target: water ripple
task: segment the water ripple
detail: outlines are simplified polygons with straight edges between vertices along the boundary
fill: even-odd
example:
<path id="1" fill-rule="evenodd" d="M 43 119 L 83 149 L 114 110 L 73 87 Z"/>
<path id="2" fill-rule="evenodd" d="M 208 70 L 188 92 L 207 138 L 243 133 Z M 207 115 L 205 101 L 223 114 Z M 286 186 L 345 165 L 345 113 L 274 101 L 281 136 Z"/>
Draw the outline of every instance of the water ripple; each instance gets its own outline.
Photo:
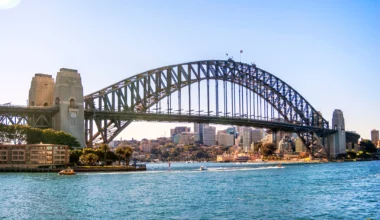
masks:
<path id="1" fill-rule="evenodd" d="M 55 174 L 7 173 L 0 173 L 1 191 L 0 204 L 0 218 L 7 219 L 380 219 L 380 161 L 369 162 L 287 165 L 281 168 L 273 164 L 259 164 L 173 163 L 169 172 L 167 164 L 148 165 L 148 172 L 122 173 L 85 173 L 74 176 L 59 176 Z M 200 166 L 208 167 L 208 171 L 199 171 Z"/>

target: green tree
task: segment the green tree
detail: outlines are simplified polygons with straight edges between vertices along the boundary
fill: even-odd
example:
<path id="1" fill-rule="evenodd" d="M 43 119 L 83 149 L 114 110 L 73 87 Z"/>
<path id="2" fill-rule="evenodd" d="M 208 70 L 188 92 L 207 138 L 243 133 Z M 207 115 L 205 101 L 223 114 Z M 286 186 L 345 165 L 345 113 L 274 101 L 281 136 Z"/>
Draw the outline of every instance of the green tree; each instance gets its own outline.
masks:
<path id="1" fill-rule="evenodd" d="M 276 144 L 272 143 L 267 143 L 263 144 L 263 145 L 261 149 L 261 152 L 263 156 L 268 156 L 273 154 L 277 149 L 277 148 Z"/>
<path id="2" fill-rule="evenodd" d="M 360 148 L 363 152 L 376 153 L 377 151 L 376 147 L 372 142 L 371 140 L 366 139 L 362 139 L 360 142 Z"/>
<path id="3" fill-rule="evenodd" d="M 103 145 L 102 143 L 99 147 L 99 150 L 103 153 L 104 157 L 104 162 L 106 165 L 107 153 L 110 149 L 108 144 L 103 143 Z"/>
<path id="4" fill-rule="evenodd" d="M 26 141 L 26 137 L 27 129 L 30 127 L 23 125 L 2 125 L 1 123 L 0 128 L 0 142 L 13 142 L 17 144 L 18 144 L 22 143 Z"/>
<path id="5" fill-rule="evenodd" d="M 355 152 L 349 151 L 348 151 L 346 156 L 347 156 L 348 159 L 356 159 L 357 155 Z"/>
<path id="6" fill-rule="evenodd" d="M 125 155 L 125 147 L 122 146 L 118 146 L 115 150 L 115 154 L 116 154 L 118 158 L 119 164 L 121 164 L 121 159 L 123 159 Z"/>
<path id="7" fill-rule="evenodd" d="M 99 160 L 99 157 L 96 155 L 92 153 L 87 153 L 89 154 L 85 154 L 81 156 L 80 157 L 80 162 L 84 164 L 88 165 L 92 166 L 91 165 Z"/>
<path id="8" fill-rule="evenodd" d="M 27 138 L 26 142 L 29 144 L 36 144 L 42 142 L 43 138 L 42 137 L 42 129 L 34 128 L 28 128 L 26 134 L 27 132 Z"/>
<path id="9" fill-rule="evenodd" d="M 66 145 L 70 147 L 70 148 L 75 147 L 80 147 L 80 143 L 78 142 L 76 138 L 69 134 L 62 131 L 55 131 L 51 129 L 45 129 L 33 128 L 28 126 L 22 125 L 0 125 L 0 142 L 10 142 L 21 143 L 25 142 L 29 144 L 33 144 L 44 143 Z"/>
<path id="10" fill-rule="evenodd" d="M 200 149 L 196 151 L 195 154 L 196 159 L 205 159 L 209 158 L 209 155 L 202 149 Z"/>
<path id="11" fill-rule="evenodd" d="M 96 154 L 94 149 L 92 148 L 83 148 L 82 151 L 83 151 L 83 155 L 90 153 Z"/>
<path id="12" fill-rule="evenodd" d="M 175 147 L 172 143 L 168 143 L 164 145 L 166 146 L 164 147 L 170 148 L 174 148 Z"/>
<path id="13" fill-rule="evenodd" d="M 176 147 L 177 148 L 174 148 L 170 149 L 170 157 L 174 158 L 179 156 L 180 152 L 180 149 Z"/>
<path id="14" fill-rule="evenodd" d="M 80 156 L 84 155 L 83 154 L 83 151 L 80 149 L 76 149 L 74 150 L 70 150 L 70 163 L 75 164 L 77 164 L 79 162 L 80 158 Z"/>
<path id="15" fill-rule="evenodd" d="M 159 149 L 155 147 L 154 146 L 151 150 L 151 154 L 157 155 L 161 154 L 161 153 L 160 149 Z"/>
<path id="16" fill-rule="evenodd" d="M 256 142 L 258 143 L 254 143 L 254 152 L 257 153 L 258 153 L 260 149 L 261 149 L 263 145 L 262 142 Z"/>
<path id="17" fill-rule="evenodd" d="M 220 149 L 224 152 L 227 152 L 228 151 L 230 147 L 224 146 Z"/>
<path id="18" fill-rule="evenodd" d="M 107 152 L 107 155 L 108 161 L 112 161 L 113 162 L 118 160 L 118 156 L 112 151 L 111 150 Z"/>
<path id="19" fill-rule="evenodd" d="M 131 157 L 133 153 L 133 149 L 129 146 L 127 146 L 126 148 L 125 146 L 124 153 L 124 158 L 126 162 L 127 167 L 128 166 L 130 162 Z"/>

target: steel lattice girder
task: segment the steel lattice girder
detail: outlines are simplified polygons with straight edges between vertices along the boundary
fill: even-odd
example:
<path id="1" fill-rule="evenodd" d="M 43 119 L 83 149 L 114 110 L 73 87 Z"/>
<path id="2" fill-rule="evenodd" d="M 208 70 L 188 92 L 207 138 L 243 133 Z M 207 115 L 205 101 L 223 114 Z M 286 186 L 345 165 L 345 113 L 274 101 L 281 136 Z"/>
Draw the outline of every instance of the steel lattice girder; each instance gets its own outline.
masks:
<path id="1" fill-rule="evenodd" d="M 28 125 L 32 127 L 41 128 L 51 128 L 52 126 L 52 115 L 39 114 L 19 115 L 6 115 L 2 114 L 1 116 L 0 114 L 0 124 L 9 125 Z"/>
<path id="2" fill-rule="evenodd" d="M 33 127 L 44 128 L 52 128 L 52 117 L 60 110 L 56 107 L 45 108 L 39 107 L 32 107 L 10 106 L 0 106 L 0 123 L 7 125 L 28 125 Z"/>
<path id="3" fill-rule="evenodd" d="M 257 94 L 277 110 L 285 120 L 290 123 L 297 123 L 306 126 L 320 128 L 329 129 L 328 121 L 323 118 L 297 91 L 280 79 L 264 70 L 259 68 L 254 65 L 249 65 L 232 61 L 211 60 L 207 61 L 199 61 L 163 67 L 147 71 L 128 78 L 96 92 L 85 96 L 85 110 L 94 113 L 103 111 L 110 112 L 144 112 L 166 97 L 186 86 L 190 88 L 191 84 L 204 80 L 223 80 L 244 87 Z M 109 142 L 127 126 L 132 121 L 122 121 L 114 119 L 97 119 L 93 117 L 98 130 L 92 137 L 90 141 L 101 142 Z"/>

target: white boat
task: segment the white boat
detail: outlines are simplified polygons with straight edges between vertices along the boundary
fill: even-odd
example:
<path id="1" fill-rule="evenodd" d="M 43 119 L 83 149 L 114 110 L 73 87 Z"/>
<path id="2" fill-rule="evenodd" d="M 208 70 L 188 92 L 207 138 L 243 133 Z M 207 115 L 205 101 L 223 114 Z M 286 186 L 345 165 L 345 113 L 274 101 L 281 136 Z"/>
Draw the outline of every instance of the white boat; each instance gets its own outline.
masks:
<path id="1" fill-rule="evenodd" d="M 200 169 L 198 170 L 202 171 L 207 170 L 207 168 L 203 166 L 200 166 Z"/>

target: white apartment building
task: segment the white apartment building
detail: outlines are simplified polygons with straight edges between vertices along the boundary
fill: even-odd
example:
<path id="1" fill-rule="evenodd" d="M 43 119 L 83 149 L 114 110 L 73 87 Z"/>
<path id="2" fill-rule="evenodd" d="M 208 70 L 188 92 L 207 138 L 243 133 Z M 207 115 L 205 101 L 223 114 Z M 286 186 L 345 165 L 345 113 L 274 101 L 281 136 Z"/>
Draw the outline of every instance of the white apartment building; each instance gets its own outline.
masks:
<path id="1" fill-rule="evenodd" d="M 225 131 L 218 131 L 217 140 L 218 140 L 218 144 L 220 145 L 229 147 L 234 145 L 234 140 L 235 136 L 232 134 L 230 134 Z"/>
<path id="2" fill-rule="evenodd" d="M 212 126 L 207 126 L 203 128 L 203 144 L 209 146 L 215 145 L 216 139 L 216 128 Z"/>

